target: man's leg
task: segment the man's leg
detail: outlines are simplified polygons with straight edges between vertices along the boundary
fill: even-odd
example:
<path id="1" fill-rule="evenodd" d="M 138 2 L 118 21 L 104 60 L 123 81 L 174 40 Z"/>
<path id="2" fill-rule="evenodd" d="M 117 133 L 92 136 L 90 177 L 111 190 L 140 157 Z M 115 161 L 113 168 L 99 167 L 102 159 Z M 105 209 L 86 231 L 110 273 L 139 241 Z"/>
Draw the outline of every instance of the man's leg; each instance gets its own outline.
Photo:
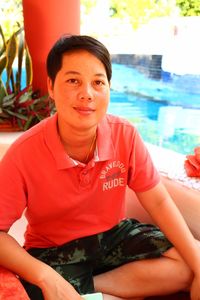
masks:
<path id="1" fill-rule="evenodd" d="M 189 288 L 193 277 L 192 273 L 188 267 L 174 248 L 172 248 L 165 252 L 161 258 L 150 259 L 146 259 L 129 263 L 108 272 L 95 276 L 94 279 L 95 290 L 103 293 L 104 294 L 108 294 L 122 298 L 146 297 L 148 296 L 165 295 L 185 290 Z"/>

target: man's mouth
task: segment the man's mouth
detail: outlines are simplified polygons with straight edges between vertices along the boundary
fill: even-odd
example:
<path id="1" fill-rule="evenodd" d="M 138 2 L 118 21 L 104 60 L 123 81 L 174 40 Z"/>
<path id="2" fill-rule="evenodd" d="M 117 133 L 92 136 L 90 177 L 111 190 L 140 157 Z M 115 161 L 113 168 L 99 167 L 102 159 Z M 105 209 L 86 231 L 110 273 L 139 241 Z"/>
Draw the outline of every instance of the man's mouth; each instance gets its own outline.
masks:
<path id="1" fill-rule="evenodd" d="M 94 112 L 95 110 L 95 109 L 88 107 L 74 107 L 74 110 L 81 114 L 90 114 Z"/>

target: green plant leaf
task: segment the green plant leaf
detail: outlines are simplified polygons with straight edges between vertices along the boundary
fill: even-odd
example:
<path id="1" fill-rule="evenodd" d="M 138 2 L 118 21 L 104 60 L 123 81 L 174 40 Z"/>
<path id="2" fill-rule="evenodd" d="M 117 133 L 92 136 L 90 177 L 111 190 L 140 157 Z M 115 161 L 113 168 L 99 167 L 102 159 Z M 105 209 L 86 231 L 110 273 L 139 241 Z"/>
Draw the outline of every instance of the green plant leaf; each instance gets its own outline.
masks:
<path id="1" fill-rule="evenodd" d="M 6 68 L 7 72 L 7 80 L 6 85 L 8 90 L 9 88 L 9 82 L 11 78 L 13 71 L 12 66 L 13 68 L 13 63 L 17 53 L 17 43 L 16 36 L 14 33 L 9 40 L 7 44 L 6 52 L 7 60 L 7 64 Z M 15 88 L 16 87 L 12 87 L 13 93 Z"/>
<path id="2" fill-rule="evenodd" d="M 23 58 L 25 46 L 24 37 L 24 33 L 22 30 L 19 34 L 18 41 L 18 70 L 16 74 L 16 86 L 15 84 L 16 89 L 16 93 L 18 93 L 21 89 L 21 84 L 22 68 Z"/>
<path id="3" fill-rule="evenodd" d="M 34 116 L 32 114 L 28 119 L 24 126 L 23 127 L 24 130 L 27 130 L 30 126 L 33 120 Z"/>
<path id="4" fill-rule="evenodd" d="M 32 62 L 29 50 L 27 44 L 26 45 L 25 49 L 26 51 L 25 60 L 26 76 L 26 85 L 28 86 L 32 84 L 33 77 Z"/>
<path id="5" fill-rule="evenodd" d="M 27 92 L 23 94 L 19 97 L 18 101 L 20 104 L 24 103 L 32 98 L 31 96 L 32 92 Z"/>
<path id="6" fill-rule="evenodd" d="M 6 95 L 4 99 L 6 101 L 9 99 L 16 97 L 14 93 L 11 94 L 7 95 Z"/>
<path id="7" fill-rule="evenodd" d="M 0 77 L 2 73 L 6 68 L 7 66 L 7 57 L 5 54 L 4 57 L 3 55 L 1 59 L 0 57 Z"/>
<path id="8" fill-rule="evenodd" d="M 4 102 L 6 102 L 13 98 L 15 101 L 16 97 L 14 93 L 7 95 L 4 97 Z"/>
<path id="9" fill-rule="evenodd" d="M 4 85 L 2 80 L 1 79 L 0 77 L 0 107 L 2 107 L 4 97 L 7 95 L 6 89 Z"/>
<path id="10" fill-rule="evenodd" d="M 22 114 L 12 111 L 8 109 L 5 109 L 5 110 L 9 115 L 14 116 L 20 119 L 27 121 L 28 119 L 28 117 Z"/>
<path id="11" fill-rule="evenodd" d="M 1 24 L 0 27 L 0 34 L 2 38 L 3 44 L 3 46 L 0 51 L 0 58 L 1 56 L 5 51 L 6 47 L 6 43 L 4 34 L 2 28 Z"/>

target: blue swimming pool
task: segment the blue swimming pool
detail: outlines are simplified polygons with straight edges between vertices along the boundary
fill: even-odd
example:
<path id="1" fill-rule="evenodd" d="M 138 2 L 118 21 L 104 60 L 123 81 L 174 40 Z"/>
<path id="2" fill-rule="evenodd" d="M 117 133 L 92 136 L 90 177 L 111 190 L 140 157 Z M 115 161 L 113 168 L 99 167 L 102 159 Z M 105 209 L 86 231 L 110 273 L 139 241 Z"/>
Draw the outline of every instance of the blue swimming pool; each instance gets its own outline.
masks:
<path id="1" fill-rule="evenodd" d="M 138 129 L 145 141 L 173 150 L 183 154 L 187 154 L 193 152 L 194 147 L 200 144 L 200 82 L 200 77 L 190 78 L 183 76 L 179 77 L 175 76 L 174 80 L 170 82 L 159 81 L 150 79 L 133 68 L 117 64 L 113 64 L 113 72 L 111 97 L 111 101 L 109 107 L 109 112 L 115 114 L 123 116 L 132 122 Z M 191 78 L 191 84 L 189 81 Z"/>

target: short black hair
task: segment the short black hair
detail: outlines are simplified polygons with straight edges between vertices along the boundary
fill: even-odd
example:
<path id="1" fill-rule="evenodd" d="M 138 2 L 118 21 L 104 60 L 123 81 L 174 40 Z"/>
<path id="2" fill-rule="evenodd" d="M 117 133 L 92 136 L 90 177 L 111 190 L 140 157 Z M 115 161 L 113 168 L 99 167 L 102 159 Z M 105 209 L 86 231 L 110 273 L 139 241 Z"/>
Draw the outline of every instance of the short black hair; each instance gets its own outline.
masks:
<path id="1" fill-rule="evenodd" d="M 105 68 L 108 81 L 110 82 L 112 75 L 112 66 L 111 61 L 110 54 L 106 47 L 102 43 L 96 39 L 90 36 L 84 35 L 64 35 L 59 38 L 53 46 L 50 51 L 47 57 L 46 68 L 47 66 L 47 73 L 49 77 L 52 81 L 54 83 L 57 73 L 61 69 L 62 65 L 62 58 L 64 53 L 71 52 L 78 50 L 85 50 L 89 52 L 99 59 L 103 64 Z"/>

